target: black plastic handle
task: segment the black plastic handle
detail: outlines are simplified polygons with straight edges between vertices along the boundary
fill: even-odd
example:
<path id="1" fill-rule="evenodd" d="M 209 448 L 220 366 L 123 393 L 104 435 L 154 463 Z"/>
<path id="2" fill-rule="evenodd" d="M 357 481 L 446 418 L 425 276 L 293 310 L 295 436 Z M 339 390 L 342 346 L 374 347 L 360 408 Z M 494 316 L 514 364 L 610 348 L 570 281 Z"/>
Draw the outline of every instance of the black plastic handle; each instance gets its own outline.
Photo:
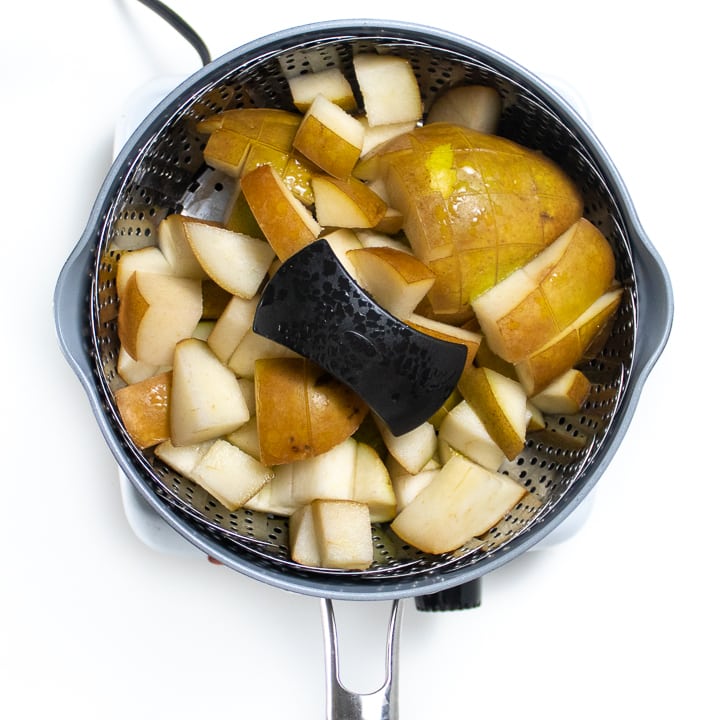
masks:
<path id="1" fill-rule="evenodd" d="M 457 586 L 426 595 L 415 597 L 415 604 L 418 611 L 428 612 L 451 611 L 471 609 L 481 606 L 481 577 Z"/>

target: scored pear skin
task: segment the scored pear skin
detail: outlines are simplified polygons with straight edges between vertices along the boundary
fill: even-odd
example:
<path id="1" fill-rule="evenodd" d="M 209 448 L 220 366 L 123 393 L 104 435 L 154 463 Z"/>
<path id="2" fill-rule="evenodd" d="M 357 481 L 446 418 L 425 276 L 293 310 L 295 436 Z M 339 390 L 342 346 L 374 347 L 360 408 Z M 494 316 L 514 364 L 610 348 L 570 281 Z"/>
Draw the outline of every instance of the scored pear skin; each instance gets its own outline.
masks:
<path id="1" fill-rule="evenodd" d="M 473 300 L 472 304 L 492 351 L 507 361 L 513 364 L 530 355 L 568 326 L 611 286 L 615 273 L 615 260 L 612 248 L 602 233 L 590 222 L 582 217 L 528 264 L 520 268 L 486 293 Z M 502 300 L 499 295 L 505 286 L 518 279 L 525 282 L 522 292 L 527 294 L 521 297 L 508 293 Z"/>
<path id="2" fill-rule="evenodd" d="M 624 292 L 622 288 L 615 288 L 605 293 L 584 313 L 567 328 L 537 351 L 515 365 L 516 375 L 530 398 L 542 390 L 558 377 L 581 361 L 598 336 L 607 330 L 608 325 L 613 322 Z"/>
<path id="3" fill-rule="evenodd" d="M 445 123 L 436 123 L 419 128 L 386 142 L 358 164 L 355 175 L 367 180 L 381 179 L 385 184 L 391 204 L 405 216 L 404 230 L 416 254 L 438 274 L 438 280 L 428 295 L 434 310 L 439 313 L 457 313 L 474 297 L 488 289 L 536 255 L 582 216 L 583 202 L 580 193 L 569 177 L 551 160 L 510 140 Z"/>

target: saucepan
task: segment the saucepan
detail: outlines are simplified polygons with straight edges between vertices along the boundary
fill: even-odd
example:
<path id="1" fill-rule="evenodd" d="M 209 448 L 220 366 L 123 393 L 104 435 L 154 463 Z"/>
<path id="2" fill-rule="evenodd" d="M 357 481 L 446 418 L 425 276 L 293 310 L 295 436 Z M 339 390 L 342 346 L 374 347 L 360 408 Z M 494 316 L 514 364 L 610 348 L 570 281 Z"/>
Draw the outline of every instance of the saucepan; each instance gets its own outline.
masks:
<path id="1" fill-rule="evenodd" d="M 282 590 L 322 598 L 328 669 L 328 718 L 397 717 L 397 691 L 393 683 L 402 600 L 411 599 L 423 610 L 446 610 L 478 606 L 480 578 L 531 549 L 575 512 L 600 479 L 626 434 L 645 381 L 667 342 L 673 311 L 671 284 L 662 261 L 644 231 L 620 175 L 597 137 L 568 101 L 531 71 L 479 42 L 440 29 L 390 21 L 327 21 L 293 28 L 254 40 L 209 63 L 170 92 L 148 115 L 120 151 L 99 192 L 84 233 L 62 269 L 56 287 L 54 312 L 61 349 L 83 386 L 105 440 L 134 489 L 169 526 L 210 557 L 247 576 Z M 431 554 L 411 548 L 382 523 L 373 528 L 374 560 L 366 570 L 337 570 L 308 567 L 293 561 L 288 550 L 288 519 L 243 508 L 232 511 L 132 441 L 121 420 L 114 394 L 124 383 L 118 372 L 118 301 L 115 281 L 118 259 L 124 250 L 155 243 L 158 223 L 171 212 L 212 219 L 226 203 L 231 189 L 227 176 L 207 165 L 202 152 L 208 136 L 197 131 L 197 121 L 221 110 L 254 106 L 292 109 L 288 73 L 337 67 L 352 77 L 352 57 L 363 52 L 398 55 L 410 61 L 425 104 L 455 84 L 481 84 L 495 87 L 503 104 L 497 133 L 549 156 L 576 184 L 582 194 L 585 217 L 602 230 L 613 248 L 622 297 L 616 318 L 601 350 L 583 366 L 593 385 L 580 413 L 550 418 L 544 431 L 529 437 L 522 452 L 502 467 L 528 490 L 522 500 L 488 531 L 452 552 Z M 386 683 L 375 693 L 360 695 L 343 687 L 337 676 L 337 641 L 332 605 L 335 600 L 392 600 L 388 639 Z"/>

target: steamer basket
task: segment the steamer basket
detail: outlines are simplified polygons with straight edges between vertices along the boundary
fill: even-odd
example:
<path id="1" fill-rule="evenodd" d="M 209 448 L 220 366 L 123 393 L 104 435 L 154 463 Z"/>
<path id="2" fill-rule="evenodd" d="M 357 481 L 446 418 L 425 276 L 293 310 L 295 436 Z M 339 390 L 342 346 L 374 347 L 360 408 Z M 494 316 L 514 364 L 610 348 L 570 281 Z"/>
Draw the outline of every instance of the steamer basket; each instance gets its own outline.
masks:
<path id="1" fill-rule="evenodd" d="M 120 467 L 144 499 L 181 535 L 212 557 L 242 573 L 284 589 L 325 598 L 382 599 L 424 596 L 464 585 L 522 553 L 550 533 L 578 506 L 602 475 L 626 432 L 645 380 L 667 341 L 672 319 L 672 294 L 666 271 L 642 229 L 620 177 L 597 138 L 564 99 L 527 70 L 474 41 L 431 28 L 382 21 L 347 21 L 315 24 L 287 30 L 252 42 L 214 61 L 176 88 L 144 121 L 120 153 L 100 191 L 85 232 L 60 274 L 55 297 L 56 324 L 62 349 L 85 388 L 100 427 Z M 618 276 L 626 291 L 613 331 L 601 353 L 582 367 L 593 383 L 591 397 L 580 415 L 552 419 L 547 431 L 531 436 L 522 455 L 502 468 L 528 487 L 527 496 L 501 523 L 457 552 L 439 556 L 428 556 L 404 545 L 385 527 L 375 527 L 375 562 L 369 570 L 360 572 L 307 569 L 289 559 L 286 519 L 243 510 L 231 513 L 200 489 L 133 445 L 121 424 L 112 392 L 123 384 L 117 373 L 117 300 L 114 278 L 120 251 L 154 243 L 158 221 L 171 212 L 218 220 L 232 187 L 228 178 L 204 166 L 202 154 L 204 138 L 195 129 L 198 120 L 221 110 L 262 105 L 293 110 L 286 78 L 300 72 L 338 66 L 351 78 L 353 54 L 373 50 L 405 56 L 413 64 L 427 108 L 437 94 L 458 83 L 483 83 L 495 86 L 504 100 L 499 133 L 551 157 L 575 180 L 585 199 L 585 216 L 603 231 L 615 250 Z"/>

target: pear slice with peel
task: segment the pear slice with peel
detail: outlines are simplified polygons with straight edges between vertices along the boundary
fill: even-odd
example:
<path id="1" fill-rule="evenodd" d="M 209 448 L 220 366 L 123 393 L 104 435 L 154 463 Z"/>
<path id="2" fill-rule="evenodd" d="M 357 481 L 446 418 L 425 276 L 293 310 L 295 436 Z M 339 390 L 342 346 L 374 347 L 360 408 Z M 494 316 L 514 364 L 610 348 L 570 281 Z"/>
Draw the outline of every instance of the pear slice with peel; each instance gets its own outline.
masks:
<path id="1" fill-rule="evenodd" d="M 361 286 L 372 296 L 375 301 L 396 318 L 404 320 L 412 314 L 434 283 L 435 277 L 428 267 L 414 256 L 405 252 L 389 247 L 365 247 L 349 251 L 348 256 L 356 268 Z"/>
<path id="2" fill-rule="evenodd" d="M 317 221 L 324 227 L 347 228 L 371 228 L 376 226 L 386 214 L 387 205 L 368 185 L 353 177 L 337 178 L 323 174 L 318 174 L 312 177 L 312 188 L 315 201 L 315 212 Z"/>
<path id="3" fill-rule="evenodd" d="M 542 412 L 548 414 L 576 414 L 581 410 L 590 392 L 592 386 L 590 381 L 584 373 L 576 368 L 571 368 L 557 378 L 539 393 L 532 397 L 532 403 Z"/>
<path id="4" fill-rule="evenodd" d="M 458 453 L 483 466 L 494 471 L 498 470 L 507 457 L 492 437 L 485 425 L 466 400 L 463 400 L 451 409 L 440 425 L 438 432 L 438 447 L 442 454 L 451 457 L 454 453 Z M 442 457 L 445 462 L 448 458 Z"/>
<path id="5" fill-rule="evenodd" d="M 472 306 L 489 347 L 504 360 L 514 363 L 526 358 L 571 324 L 611 286 L 615 272 L 615 261 L 611 246 L 602 233 L 586 219 L 581 218 L 532 260 L 505 278 L 491 289 L 472 300 Z"/>
<path id="6" fill-rule="evenodd" d="M 488 432 L 509 460 L 513 459 L 524 449 L 527 424 L 527 395 L 519 382 L 489 368 L 470 366 L 463 373 L 458 384 L 459 391 L 484 424 Z"/>
<path id="7" fill-rule="evenodd" d="M 527 358 L 515 364 L 515 371 L 528 396 L 534 396 L 566 371 L 578 364 L 599 335 L 606 332 L 616 313 L 622 299 L 624 290 L 620 288 L 613 288 L 602 295 L 575 321 L 568 327 Z"/>

